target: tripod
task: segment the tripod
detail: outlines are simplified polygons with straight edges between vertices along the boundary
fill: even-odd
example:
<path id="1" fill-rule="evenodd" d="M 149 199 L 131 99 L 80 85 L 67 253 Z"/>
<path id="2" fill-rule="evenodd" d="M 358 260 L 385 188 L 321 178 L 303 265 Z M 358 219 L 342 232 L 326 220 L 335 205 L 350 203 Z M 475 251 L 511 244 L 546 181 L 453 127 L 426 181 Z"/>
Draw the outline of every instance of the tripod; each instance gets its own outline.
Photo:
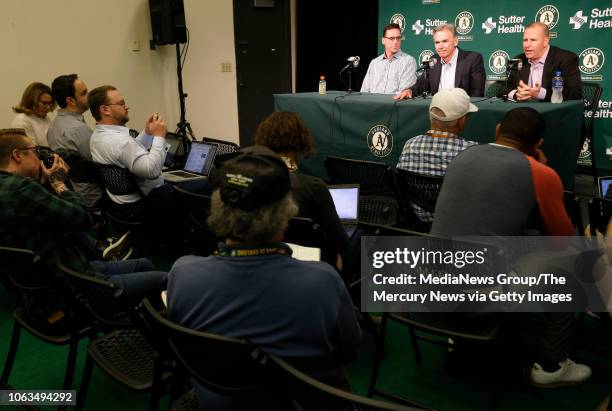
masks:
<path id="1" fill-rule="evenodd" d="M 181 140 L 181 146 L 185 155 L 188 153 L 191 140 L 196 140 L 190 124 L 186 119 L 186 111 L 185 100 L 188 95 L 183 90 L 182 67 L 180 45 L 178 42 L 174 44 L 176 48 L 177 68 L 178 86 L 180 109 L 180 118 L 175 132 Z"/>

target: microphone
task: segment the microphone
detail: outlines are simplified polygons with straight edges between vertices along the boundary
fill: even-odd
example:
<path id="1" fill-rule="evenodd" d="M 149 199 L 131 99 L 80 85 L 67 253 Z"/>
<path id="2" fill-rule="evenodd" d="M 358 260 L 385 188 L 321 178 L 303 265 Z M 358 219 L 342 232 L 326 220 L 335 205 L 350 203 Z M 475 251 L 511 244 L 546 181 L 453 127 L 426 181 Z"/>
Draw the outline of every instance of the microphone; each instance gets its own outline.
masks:
<path id="1" fill-rule="evenodd" d="M 350 56 L 352 57 L 348 57 L 346 61 L 350 63 L 352 63 L 353 67 L 355 68 L 359 67 L 360 61 L 360 57 L 358 56 Z"/>
<path id="2" fill-rule="evenodd" d="M 507 70 L 508 72 L 513 71 L 519 71 L 522 69 L 523 65 L 523 61 L 520 59 L 509 59 L 507 62 Z"/>
<path id="3" fill-rule="evenodd" d="M 421 67 L 416 71 L 419 72 L 424 70 L 428 70 L 434 67 L 437 62 L 437 58 L 433 57 L 428 60 L 423 61 L 421 64 Z"/>

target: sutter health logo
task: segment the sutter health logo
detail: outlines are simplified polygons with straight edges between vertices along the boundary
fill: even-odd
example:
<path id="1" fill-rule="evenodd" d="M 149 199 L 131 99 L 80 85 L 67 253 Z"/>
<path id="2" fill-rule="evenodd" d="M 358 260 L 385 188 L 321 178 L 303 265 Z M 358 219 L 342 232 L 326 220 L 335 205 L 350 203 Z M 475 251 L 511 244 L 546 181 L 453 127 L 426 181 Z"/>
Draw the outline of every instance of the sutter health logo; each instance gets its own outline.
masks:
<path id="1" fill-rule="evenodd" d="M 489 67 L 492 72 L 499 75 L 505 73 L 506 69 L 507 61 L 509 60 L 509 56 L 507 52 L 503 50 L 497 50 L 490 55 L 489 62 Z"/>
<path id="2" fill-rule="evenodd" d="M 605 61 L 605 57 L 603 52 L 600 49 L 593 47 L 584 50 L 580 53 L 579 58 L 579 68 L 581 72 L 588 75 L 593 74 L 599 71 L 603 66 Z"/>
<path id="3" fill-rule="evenodd" d="M 593 8 L 588 15 L 584 15 L 583 10 L 579 10 L 569 19 L 569 23 L 572 27 L 572 29 L 577 30 L 581 29 L 583 26 L 589 29 L 593 29 L 612 28 L 612 6 L 605 9 Z"/>
<path id="4" fill-rule="evenodd" d="M 374 156 L 379 157 L 384 157 L 388 156 L 391 152 L 393 147 L 393 137 L 391 132 L 387 126 L 383 125 L 376 125 L 369 130 L 367 137 L 367 141 L 368 147 Z"/>
<path id="5" fill-rule="evenodd" d="M 425 19 L 422 23 L 422 19 L 417 19 L 410 28 L 414 31 L 415 35 L 420 35 L 424 31 L 424 35 L 433 35 L 433 29 L 438 26 L 447 23 L 447 20 L 437 19 Z"/>
<path id="6" fill-rule="evenodd" d="M 526 16 L 519 16 L 515 15 L 507 16 L 502 15 L 498 16 L 496 20 L 492 17 L 488 17 L 482 24 L 481 26 L 485 33 L 486 34 L 490 34 L 493 32 L 500 34 L 522 33 L 525 30 L 523 24 L 525 21 Z"/>
<path id="7" fill-rule="evenodd" d="M 557 24 L 559 20 L 559 12 L 557 8 L 553 5 L 547 5 L 540 8 L 536 14 L 535 20 L 543 23 L 547 25 L 549 29 L 553 29 Z"/>
<path id="8" fill-rule="evenodd" d="M 401 30 L 401 33 L 403 33 L 405 29 L 406 23 L 404 16 L 402 14 L 396 13 L 390 19 L 390 23 L 394 23 L 399 25 Z"/>

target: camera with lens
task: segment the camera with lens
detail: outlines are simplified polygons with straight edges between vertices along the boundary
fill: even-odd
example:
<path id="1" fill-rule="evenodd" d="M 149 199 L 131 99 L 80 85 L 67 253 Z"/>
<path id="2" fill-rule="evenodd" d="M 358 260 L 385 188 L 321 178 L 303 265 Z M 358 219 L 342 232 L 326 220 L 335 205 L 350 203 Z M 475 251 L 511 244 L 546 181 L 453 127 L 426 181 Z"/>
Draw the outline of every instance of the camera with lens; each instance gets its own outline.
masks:
<path id="1" fill-rule="evenodd" d="M 46 168 L 50 168 L 53 166 L 54 158 L 54 153 L 50 148 L 44 147 L 38 147 L 37 149 L 37 153 L 40 160 L 42 161 Z"/>

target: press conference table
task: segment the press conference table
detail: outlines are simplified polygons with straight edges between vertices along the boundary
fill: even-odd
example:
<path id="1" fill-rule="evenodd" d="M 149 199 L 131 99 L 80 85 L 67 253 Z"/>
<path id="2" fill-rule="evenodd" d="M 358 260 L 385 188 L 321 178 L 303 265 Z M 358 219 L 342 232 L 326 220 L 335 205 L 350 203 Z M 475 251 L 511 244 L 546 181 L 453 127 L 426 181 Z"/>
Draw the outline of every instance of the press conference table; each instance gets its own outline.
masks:
<path id="1" fill-rule="evenodd" d="M 317 155 L 299 165 L 302 172 L 326 178 L 323 160 L 328 155 L 383 162 L 394 168 L 401 153 L 405 141 L 429 129 L 428 107 L 432 99 L 417 98 L 412 100 L 396 101 L 389 95 L 353 93 L 347 96 L 345 92 L 329 91 L 325 96 L 317 93 L 274 94 L 275 111 L 296 111 L 307 124 L 316 142 Z M 466 128 L 460 135 L 464 138 L 482 143 L 494 142 L 496 124 L 500 122 L 506 112 L 516 107 L 527 106 L 537 110 L 547 119 L 543 150 L 548 158 L 548 163 L 560 176 L 566 189 L 573 188 L 583 114 L 583 102 L 579 100 L 556 104 L 539 102 L 527 103 L 514 103 L 482 98 L 471 98 L 480 111 L 469 115 Z M 375 156 L 368 146 L 368 135 L 371 129 L 378 125 L 385 125 L 393 135 L 388 141 L 389 153 L 383 157 Z"/>

